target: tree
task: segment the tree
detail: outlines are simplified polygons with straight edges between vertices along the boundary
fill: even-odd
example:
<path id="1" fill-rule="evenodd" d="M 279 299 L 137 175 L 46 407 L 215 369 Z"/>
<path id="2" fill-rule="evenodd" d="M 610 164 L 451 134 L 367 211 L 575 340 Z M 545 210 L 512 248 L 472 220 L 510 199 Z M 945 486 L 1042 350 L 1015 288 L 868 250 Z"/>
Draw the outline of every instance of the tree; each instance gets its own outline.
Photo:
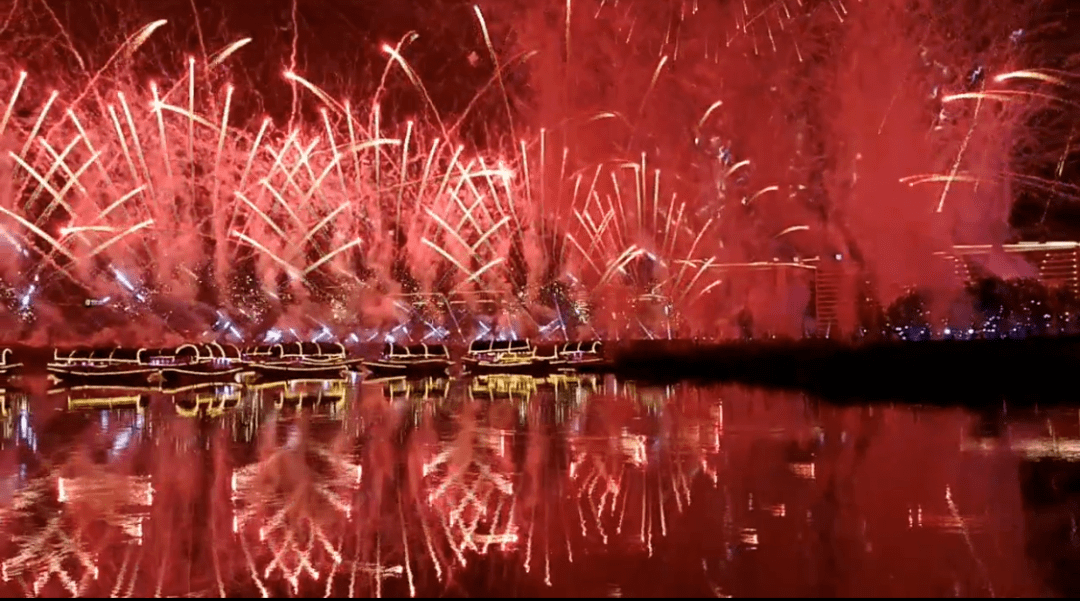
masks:
<path id="1" fill-rule="evenodd" d="M 901 338 L 909 340 L 928 338 L 931 333 L 931 326 L 924 292 L 913 288 L 906 293 L 897 298 L 888 308 L 886 312 L 886 323 L 891 335 L 899 334 Z"/>

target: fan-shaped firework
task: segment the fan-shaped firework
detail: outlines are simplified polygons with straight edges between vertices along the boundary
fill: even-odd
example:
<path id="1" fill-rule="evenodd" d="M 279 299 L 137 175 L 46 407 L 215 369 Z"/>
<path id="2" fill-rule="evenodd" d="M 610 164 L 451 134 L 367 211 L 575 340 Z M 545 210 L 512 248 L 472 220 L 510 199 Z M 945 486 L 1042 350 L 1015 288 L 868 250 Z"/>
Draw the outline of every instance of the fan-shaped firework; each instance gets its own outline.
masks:
<path id="1" fill-rule="evenodd" d="M 254 90 L 230 84 L 229 66 L 248 49 L 250 38 L 226 42 L 155 81 L 142 81 L 132 59 L 169 25 L 162 19 L 138 29 L 96 70 L 84 66 L 80 82 L 52 92 L 41 87 L 39 74 L 12 70 L 0 120 L 0 249 L 10 325 L 22 320 L 21 339 L 76 339 L 313 336 L 360 340 L 387 335 L 465 339 L 495 334 L 672 336 L 711 333 L 746 305 L 791 307 L 765 319 L 769 331 L 796 335 L 807 296 L 805 278 L 749 288 L 726 276 L 732 266 L 771 261 L 796 264 L 824 252 L 854 258 L 886 296 L 902 285 L 939 277 L 923 268 L 934 251 L 957 241 L 1003 239 L 1014 184 L 1070 195 L 1073 188 L 1039 176 L 1032 167 L 1054 144 L 1015 158 L 1015 145 L 1031 131 L 1031 115 L 1065 103 L 1051 89 L 1068 85 L 1069 74 L 1021 68 L 1038 51 L 1025 43 L 1024 16 L 999 15 L 956 32 L 952 25 L 969 7 L 923 2 L 706 3 L 678 2 L 567 2 L 534 9 L 493 4 L 491 26 L 480 6 L 469 13 L 477 48 L 467 60 L 491 71 L 457 112 L 443 113 L 407 57 L 425 38 L 415 32 L 379 47 L 386 64 L 373 93 L 362 102 L 330 94 L 296 70 L 296 40 L 282 81 L 294 92 L 289 120 L 253 119 Z M 408 121 L 387 89 L 394 81 L 406 81 L 416 109 Z M 491 123 L 482 147 L 465 143 L 464 129 L 478 119 Z"/>

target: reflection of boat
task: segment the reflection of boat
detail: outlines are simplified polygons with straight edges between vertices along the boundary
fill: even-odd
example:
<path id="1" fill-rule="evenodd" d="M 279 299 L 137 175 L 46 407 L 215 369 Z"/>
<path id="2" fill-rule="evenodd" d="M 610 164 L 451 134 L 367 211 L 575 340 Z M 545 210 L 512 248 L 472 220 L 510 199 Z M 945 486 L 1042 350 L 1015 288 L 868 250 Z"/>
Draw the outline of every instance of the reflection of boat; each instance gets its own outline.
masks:
<path id="1" fill-rule="evenodd" d="M 599 392 L 601 382 L 595 374 L 580 374 L 572 372 L 562 372 L 550 375 L 546 379 L 546 383 L 550 384 L 555 390 L 557 395 L 562 391 L 583 391 L 591 393 L 595 393 Z"/>
<path id="2" fill-rule="evenodd" d="M 161 367 L 149 363 L 150 356 L 145 349 L 115 348 L 113 349 L 76 349 L 64 352 L 55 349 L 53 358 L 46 366 L 51 381 L 63 383 L 70 386 L 87 385 L 112 386 L 143 386 L 160 383 L 163 378 Z"/>
<path id="3" fill-rule="evenodd" d="M 15 398 L 13 398 L 11 393 L 12 392 L 0 387 L 0 424 L 2 424 L 2 439 L 7 440 L 13 437 L 15 429 L 15 417 L 20 411 L 20 409 L 25 410 L 27 406 L 27 401 L 25 393 L 15 393 Z"/>
<path id="4" fill-rule="evenodd" d="M 437 401 L 447 398 L 450 388 L 450 380 L 446 378 L 439 378 L 431 377 L 419 379 L 409 379 L 402 377 L 387 380 L 384 385 L 384 393 L 387 399 L 391 402 L 402 400 L 421 402 L 430 400 Z"/>
<path id="5" fill-rule="evenodd" d="M 180 415 L 186 417 L 195 417 L 202 415 L 209 417 L 217 417 L 238 404 L 241 397 L 241 387 L 233 385 L 220 385 L 208 389 L 204 388 L 177 395 L 173 399 L 176 412 Z"/>
<path id="6" fill-rule="evenodd" d="M 534 394 L 542 390 L 548 391 L 554 394 L 554 399 L 559 402 L 570 400 L 582 393 L 597 393 L 599 383 L 594 375 L 587 374 L 581 375 L 573 373 L 557 373 L 543 378 L 520 374 L 494 374 L 480 375 L 472 378 L 469 388 L 470 397 L 475 400 L 486 399 L 492 401 L 514 399 L 528 400 Z"/>
<path id="7" fill-rule="evenodd" d="M 552 368 L 549 359 L 538 357 L 535 348 L 529 340 L 486 340 L 484 341 L 474 341 L 470 346 L 465 357 L 461 360 L 463 371 L 469 374 L 524 374 L 539 375 L 549 373 Z"/>
<path id="8" fill-rule="evenodd" d="M 286 406 L 306 406 L 324 404 L 332 404 L 337 405 L 343 403 L 350 388 L 350 381 L 342 378 L 330 379 L 311 379 L 295 379 L 255 385 L 253 389 L 262 394 L 272 395 L 275 406 L 279 408 Z"/>
<path id="9" fill-rule="evenodd" d="M 385 347 L 382 356 L 377 360 L 365 362 L 364 367 L 371 373 L 371 377 L 377 379 L 395 377 L 421 378 L 427 376 L 435 376 L 446 375 L 452 363 L 447 347 L 440 344 L 420 344 L 407 346 L 388 343 Z"/>
<path id="10" fill-rule="evenodd" d="M 652 406 L 661 406 L 675 395 L 675 387 L 671 385 L 656 385 L 644 384 L 629 380 L 627 381 L 617 381 L 616 385 L 615 394 L 620 394 L 632 398 L 645 405 Z"/>
<path id="11" fill-rule="evenodd" d="M 549 361 L 552 367 L 560 371 L 589 372 L 603 371 L 612 367 L 612 363 L 605 357 L 603 344 L 599 341 L 578 341 L 569 342 L 556 346 L 553 357 Z"/>
<path id="12" fill-rule="evenodd" d="M 527 400 L 545 381 L 529 375 L 515 374 L 491 374 L 489 375 L 480 375 L 473 378 L 469 388 L 470 398 L 475 400 L 486 399 L 491 401 L 517 398 Z"/>
<path id="13" fill-rule="evenodd" d="M 347 372 L 359 369 L 362 362 L 358 360 L 350 360 L 343 345 L 339 343 L 313 343 L 296 342 L 250 348 L 244 351 L 244 357 L 248 362 L 248 368 L 265 381 L 280 381 L 300 378 L 309 379 L 337 379 L 345 376 Z"/>
<path id="14" fill-rule="evenodd" d="M 115 409 L 133 409 L 137 411 L 143 410 L 150 402 L 146 392 L 140 389 L 122 388 L 88 388 L 62 389 L 49 390 L 49 394 L 68 393 L 68 411 Z"/>
<path id="15" fill-rule="evenodd" d="M 149 364 L 161 368 L 164 382 L 170 387 L 181 387 L 206 383 L 240 382 L 248 372 L 239 349 L 235 345 L 210 343 L 201 345 L 187 344 L 174 349 L 160 350 L 143 350 L 143 357 Z"/>

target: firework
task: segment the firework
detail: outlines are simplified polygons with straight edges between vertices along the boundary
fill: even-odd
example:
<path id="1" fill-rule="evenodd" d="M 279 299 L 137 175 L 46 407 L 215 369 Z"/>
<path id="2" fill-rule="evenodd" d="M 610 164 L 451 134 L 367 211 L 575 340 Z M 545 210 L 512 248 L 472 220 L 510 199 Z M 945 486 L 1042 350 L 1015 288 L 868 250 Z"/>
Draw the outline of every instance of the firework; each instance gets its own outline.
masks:
<path id="1" fill-rule="evenodd" d="M 1020 67 L 1035 54 L 1004 34 L 987 50 L 975 48 L 976 26 L 956 40 L 932 26 L 916 28 L 899 3 L 602 2 L 558 3 L 559 26 L 522 8 L 475 5 L 467 14 L 478 54 L 492 70 L 462 111 L 444 114 L 409 56 L 424 39 L 414 33 L 377 47 L 385 63 L 378 87 L 365 102 L 330 93 L 296 68 L 296 18 L 291 56 L 279 75 L 294 93 L 289 120 L 260 119 L 248 110 L 257 91 L 232 83 L 228 66 L 253 46 L 249 38 L 229 40 L 150 82 L 135 76 L 132 59 L 172 25 L 159 18 L 129 34 L 99 71 L 84 70 L 83 83 L 48 91 L 37 73 L 14 70 L 2 92 L 0 174 L 0 249 L 9 316 L 26 339 L 114 339 L 136 322 L 141 337 L 262 339 L 272 337 L 471 339 L 482 336 L 647 337 L 712 334 L 743 307 L 797 304 L 808 284 L 800 275 L 752 292 L 722 267 L 767 261 L 796 262 L 821 254 L 853 257 L 887 296 L 898 284 L 929 279 L 914 260 L 967 237 L 1002 238 L 1013 186 L 1023 185 L 1071 196 L 1070 186 L 1034 174 L 1010 157 L 1033 112 L 1072 106 L 1060 98 L 1072 81 L 1068 73 Z M 482 147 L 467 141 L 460 127 L 483 109 L 506 127 Z M 403 81 L 418 111 L 401 120 L 388 86 Z M 760 320 L 768 330 L 791 334 L 801 326 L 781 316 Z M 927 0 L 913 14 L 957 15 Z M 525 77 L 538 93 L 526 99 L 511 82 Z M 500 41 L 507 30 L 516 31 L 513 44 Z"/>

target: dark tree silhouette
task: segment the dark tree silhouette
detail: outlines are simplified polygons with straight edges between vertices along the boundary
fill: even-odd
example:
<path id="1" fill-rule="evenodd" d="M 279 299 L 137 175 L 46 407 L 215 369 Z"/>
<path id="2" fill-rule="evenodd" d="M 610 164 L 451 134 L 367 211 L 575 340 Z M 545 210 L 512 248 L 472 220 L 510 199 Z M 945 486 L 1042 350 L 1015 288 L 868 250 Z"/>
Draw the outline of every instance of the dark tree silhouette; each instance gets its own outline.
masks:
<path id="1" fill-rule="evenodd" d="M 921 291 L 913 288 L 893 302 L 886 311 L 886 322 L 891 337 L 896 336 L 909 340 L 923 339 L 930 335 L 931 327 L 925 294 Z"/>

